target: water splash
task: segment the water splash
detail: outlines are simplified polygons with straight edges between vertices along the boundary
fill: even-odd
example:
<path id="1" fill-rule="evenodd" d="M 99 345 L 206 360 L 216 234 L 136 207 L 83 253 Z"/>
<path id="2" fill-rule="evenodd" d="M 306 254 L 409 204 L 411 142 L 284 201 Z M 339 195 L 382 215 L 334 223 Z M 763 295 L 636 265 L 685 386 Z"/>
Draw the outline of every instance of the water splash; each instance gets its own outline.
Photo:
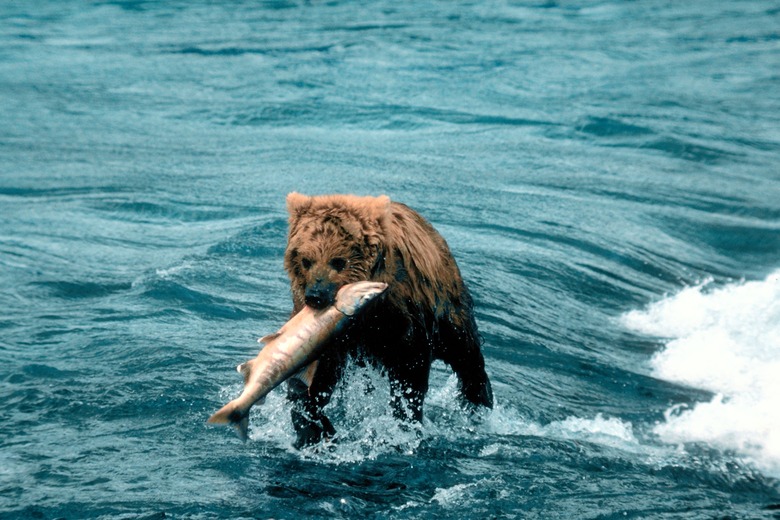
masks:
<path id="1" fill-rule="evenodd" d="M 425 416 L 422 424 L 404 422 L 395 417 L 389 401 L 390 387 L 387 376 L 378 370 L 350 362 L 345 371 L 345 378 L 337 387 L 329 404 L 324 410 L 336 427 L 337 433 L 333 439 L 300 451 L 301 457 L 331 464 L 356 463 L 396 454 L 413 455 L 425 441 L 437 442 L 442 438 L 452 443 L 477 442 L 478 454 L 489 455 L 501 447 L 493 441 L 501 437 L 530 436 L 560 440 L 583 441 L 631 452 L 644 450 L 634 433 L 632 423 L 620 419 L 599 414 L 592 418 L 571 417 L 541 425 L 524 417 L 519 411 L 497 403 L 494 409 L 469 411 L 463 409 L 460 402 L 457 377 L 441 363 L 435 364 L 431 376 L 431 388 L 426 400 Z M 268 443 L 285 450 L 292 450 L 294 435 L 289 416 L 290 405 L 281 389 L 277 389 L 267 396 L 266 402 L 252 409 L 250 421 L 250 440 L 261 443 Z M 220 397 L 225 402 L 241 392 L 240 384 L 234 384 L 221 390 Z"/>
<path id="2" fill-rule="evenodd" d="M 345 369 L 345 376 L 335 390 L 330 403 L 323 410 L 336 427 L 337 433 L 333 438 L 317 445 L 304 448 L 298 452 L 304 458 L 332 464 L 352 463 L 373 460 L 385 454 L 410 453 L 415 451 L 424 437 L 424 425 L 403 423 L 395 417 L 389 402 L 390 386 L 387 377 L 377 370 L 350 362 Z M 253 407 L 250 417 L 250 437 L 252 441 L 270 443 L 282 449 L 294 451 L 292 447 L 295 437 L 290 418 L 290 404 L 285 395 L 284 388 L 280 387 L 269 394 L 264 404 Z M 238 394 L 237 385 L 221 392 L 227 396 Z"/>

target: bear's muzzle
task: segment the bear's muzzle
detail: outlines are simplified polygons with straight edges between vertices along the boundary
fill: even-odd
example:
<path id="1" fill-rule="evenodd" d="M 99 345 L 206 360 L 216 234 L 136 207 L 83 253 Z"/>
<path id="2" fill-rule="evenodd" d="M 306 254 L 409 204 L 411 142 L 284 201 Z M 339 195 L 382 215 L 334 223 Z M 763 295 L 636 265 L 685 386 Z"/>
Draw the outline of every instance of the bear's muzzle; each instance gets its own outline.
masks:
<path id="1" fill-rule="evenodd" d="M 335 283 L 319 280 L 305 288 L 306 289 L 304 297 L 306 305 L 316 309 L 322 309 L 334 304 L 335 302 L 338 287 Z"/>

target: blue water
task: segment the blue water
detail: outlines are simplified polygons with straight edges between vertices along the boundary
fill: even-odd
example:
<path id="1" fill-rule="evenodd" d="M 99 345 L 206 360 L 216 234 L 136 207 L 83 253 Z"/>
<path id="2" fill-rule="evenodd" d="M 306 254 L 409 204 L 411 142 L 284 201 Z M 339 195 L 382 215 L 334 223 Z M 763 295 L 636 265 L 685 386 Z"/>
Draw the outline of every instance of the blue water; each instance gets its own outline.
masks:
<path id="1" fill-rule="evenodd" d="M 0 515 L 4 518 L 779 518 L 780 514 L 780 389 L 774 375 L 780 367 L 780 14 L 777 1 L 448 1 L 434 2 L 346 1 L 185 2 L 42 1 L 0 3 L 0 409 Z M 243 445 L 229 428 L 206 426 L 205 419 L 242 388 L 234 366 L 257 354 L 256 338 L 276 330 L 290 315 L 290 293 L 282 265 L 286 236 L 285 195 L 289 192 L 387 194 L 424 214 L 448 240 L 474 296 L 496 408 L 474 418 L 460 412 L 452 372 L 437 363 L 420 431 L 400 428 L 388 408 L 383 374 L 354 366 L 327 411 L 339 432 L 338 443 L 294 451 L 288 405 L 281 390 L 252 412 L 250 440 Z"/>

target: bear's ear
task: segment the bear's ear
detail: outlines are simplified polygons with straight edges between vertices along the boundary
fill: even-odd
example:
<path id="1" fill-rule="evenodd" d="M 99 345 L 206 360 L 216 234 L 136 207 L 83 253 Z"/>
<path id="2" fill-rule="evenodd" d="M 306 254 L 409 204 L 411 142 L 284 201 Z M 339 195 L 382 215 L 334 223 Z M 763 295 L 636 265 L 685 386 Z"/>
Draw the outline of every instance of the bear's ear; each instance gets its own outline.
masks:
<path id="1" fill-rule="evenodd" d="M 369 245 L 376 246 L 383 242 L 384 232 L 388 227 L 388 221 L 390 214 L 391 201 L 389 197 L 383 195 L 378 197 L 367 197 L 366 200 L 369 201 L 367 208 L 370 219 L 368 225 L 364 224 L 365 228 L 364 233 L 366 240 Z"/>
<path id="2" fill-rule="evenodd" d="M 382 195 L 374 198 L 373 197 L 371 211 L 372 209 L 372 218 L 377 221 L 381 223 L 386 218 L 390 211 L 391 201 L 389 197 L 385 195 Z"/>
<path id="3" fill-rule="evenodd" d="M 296 192 L 292 192 L 287 195 L 286 202 L 288 212 L 291 218 L 295 218 L 309 209 L 312 203 L 312 198 Z"/>

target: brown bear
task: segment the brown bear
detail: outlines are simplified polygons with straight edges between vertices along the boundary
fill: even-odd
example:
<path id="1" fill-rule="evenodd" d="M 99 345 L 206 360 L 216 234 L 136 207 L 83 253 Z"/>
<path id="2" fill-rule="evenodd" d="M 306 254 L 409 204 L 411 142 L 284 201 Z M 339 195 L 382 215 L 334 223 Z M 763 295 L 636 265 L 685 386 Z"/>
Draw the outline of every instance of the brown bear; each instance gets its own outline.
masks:
<path id="1" fill-rule="evenodd" d="M 387 197 L 361 197 L 349 195 L 306 196 L 292 192 L 287 198 L 289 233 L 284 265 L 290 280 L 295 315 L 305 304 L 319 309 L 331 305 L 339 288 L 348 283 L 366 280 L 386 282 L 389 286 L 380 301 L 355 318 L 349 329 L 324 347 L 309 388 L 296 378 L 288 381 L 288 398 L 293 402 L 292 417 L 297 436 L 296 447 L 312 444 L 336 432 L 322 411 L 339 380 L 348 357 L 376 366 L 386 371 L 390 381 L 394 413 L 400 418 L 421 421 L 431 362 L 438 359 L 448 364 L 458 376 L 464 404 L 492 407 L 492 392 L 480 347 L 480 338 L 473 314 L 472 299 L 445 240 L 425 219 L 404 204 L 393 202 Z"/>

